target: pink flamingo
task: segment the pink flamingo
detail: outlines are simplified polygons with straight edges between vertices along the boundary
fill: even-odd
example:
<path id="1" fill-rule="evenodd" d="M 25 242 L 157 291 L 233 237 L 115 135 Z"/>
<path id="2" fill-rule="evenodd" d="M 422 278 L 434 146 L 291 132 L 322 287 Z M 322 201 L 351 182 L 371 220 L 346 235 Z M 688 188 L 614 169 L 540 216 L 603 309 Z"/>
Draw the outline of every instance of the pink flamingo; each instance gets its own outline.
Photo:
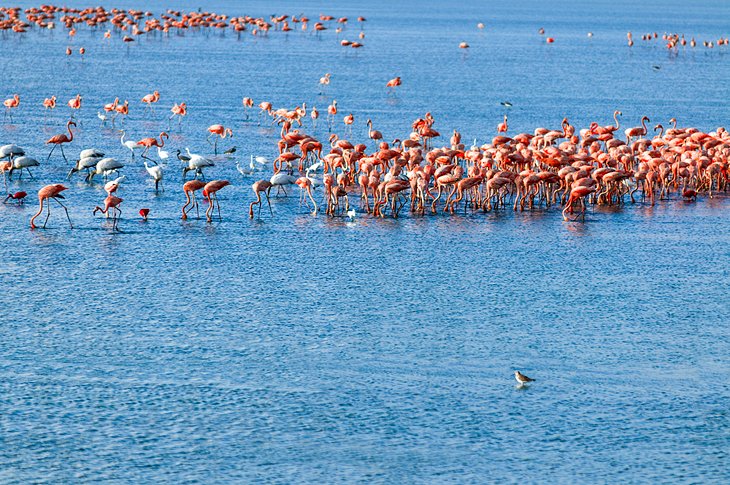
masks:
<path id="1" fill-rule="evenodd" d="M 45 201 L 48 201 L 47 210 L 47 216 L 43 225 L 44 229 L 50 216 L 50 199 L 55 200 L 65 211 L 71 228 L 73 228 L 67 208 L 59 199 L 64 199 L 64 196 L 60 192 L 69 189 L 61 184 L 52 184 L 43 187 L 38 191 L 38 195 L 40 206 L 38 212 L 31 218 L 30 223 L 31 230 L 36 228 L 34 221 L 43 211 Z"/>

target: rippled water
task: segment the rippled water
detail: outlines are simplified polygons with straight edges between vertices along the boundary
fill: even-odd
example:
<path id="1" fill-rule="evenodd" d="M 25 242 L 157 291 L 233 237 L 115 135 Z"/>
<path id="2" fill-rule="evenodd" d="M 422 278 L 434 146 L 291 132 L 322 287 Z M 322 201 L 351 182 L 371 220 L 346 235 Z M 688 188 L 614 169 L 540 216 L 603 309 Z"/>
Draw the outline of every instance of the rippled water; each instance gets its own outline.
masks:
<path id="1" fill-rule="evenodd" d="M 291 197 L 273 199 L 274 215 L 249 221 L 250 183 L 236 172 L 233 159 L 222 159 L 208 175 L 234 182 L 220 193 L 223 222 L 178 221 L 182 200 L 177 163 L 169 163 L 164 193 L 156 197 L 140 161 L 128 162 L 120 235 L 90 212 L 104 197 L 101 186 L 73 182 L 67 194 L 74 230 L 55 211 L 47 231 L 26 229 L 35 206 L 0 205 L 0 477 L 3 482 L 156 481 L 403 482 L 727 482 L 730 444 L 728 302 L 729 279 L 728 198 L 672 201 L 589 211 L 586 223 L 563 223 L 557 209 L 376 220 L 360 213 L 355 221 L 311 215 Z M 239 161 L 253 154 L 274 157 L 276 130 L 242 118 L 243 95 L 289 107 L 304 101 L 323 110 L 333 97 L 357 118 L 353 139 L 365 139 L 367 116 L 388 139 L 406 136 L 411 121 L 430 109 L 442 134 L 458 127 L 466 139 L 490 139 L 509 99 L 511 133 L 558 125 L 564 115 L 580 127 L 595 119 L 606 125 L 614 108 L 624 111 L 623 124 L 634 126 L 642 114 L 708 130 L 727 122 L 728 49 L 681 49 L 676 56 L 638 39 L 644 31 L 677 31 L 701 40 L 726 34 L 729 5 L 710 3 L 511 3 L 484 5 L 378 3 L 329 7 L 319 2 L 274 5 L 211 2 L 207 9 L 233 14 L 299 13 L 367 16 L 363 50 L 342 50 L 332 30 L 318 38 L 298 32 L 261 39 L 216 34 L 144 39 L 127 49 L 82 30 L 70 45 L 87 47 L 86 60 L 63 54 L 69 42 L 62 31 L 2 39 L 0 93 L 22 95 L 15 123 L 0 126 L 0 141 L 19 143 L 40 160 L 47 152 L 42 141 L 62 130 L 68 97 L 83 94 L 82 125 L 68 155 L 93 145 L 127 161 L 115 130 L 98 127 L 96 108 L 118 96 L 132 103 L 127 129 L 134 139 L 157 134 L 172 102 L 187 101 L 190 114 L 169 145 L 206 153 L 205 126 L 218 122 L 233 126 Z M 34 171 L 37 179 L 10 185 L 33 194 L 41 184 L 63 180 L 69 167 L 57 156 Z M 162 96 L 154 117 L 145 119 L 138 99 L 157 88 Z M 44 125 L 40 101 L 55 93 L 60 105 Z M 383 84 L 397 74 L 405 80 L 396 97 L 386 95 Z M 537 379 L 528 389 L 515 390 L 515 368 Z M 318 96 L 320 75 L 333 72 L 327 96 Z M 548 47 L 535 32 L 541 25 L 557 40 Z M 151 221 L 143 224 L 135 215 L 140 206 L 152 208 Z M 632 50 L 625 46 L 628 29 L 638 40 Z M 341 37 L 354 39 L 358 31 L 353 22 Z M 467 53 L 456 48 L 462 40 L 471 44 Z"/>

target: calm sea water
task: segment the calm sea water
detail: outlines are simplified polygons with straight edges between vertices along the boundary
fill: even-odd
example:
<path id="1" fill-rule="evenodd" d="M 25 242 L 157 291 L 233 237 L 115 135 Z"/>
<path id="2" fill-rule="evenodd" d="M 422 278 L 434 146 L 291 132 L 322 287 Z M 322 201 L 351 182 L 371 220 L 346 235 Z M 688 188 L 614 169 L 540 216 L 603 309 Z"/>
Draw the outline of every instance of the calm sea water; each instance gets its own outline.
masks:
<path id="1" fill-rule="evenodd" d="M 728 122 L 728 48 L 685 48 L 671 56 L 659 42 L 641 43 L 642 32 L 678 32 L 702 41 L 729 34 L 730 4 L 717 2 L 507 2 L 494 4 L 446 2 L 280 3 L 209 2 L 206 9 L 233 14 L 366 15 L 364 48 L 357 52 L 339 47 L 338 39 L 358 36 L 355 21 L 341 34 L 273 33 L 266 39 L 215 33 L 142 39 L 129 48 L 83 30 L 70 42 L 63 31 L 0 39 L 0 96 L 22 95 L 14 123 L 0 125 L 0 141 L 17 143 L 45 161 L 44 139 L 63 131 L 69 97 L 83 94 L 82 124 L 68 154 L 93 146 L 128 162 L 120 235 L 90 211 L 105 198 L 101 186 L 73 182 L 67 196 L 76 229 L 70 230 L 56 210 L 47 230 L 29 231 L 26 224 L 36 207 L 33 194 L 24 208 L 0 204 L 0 481 L 7 482 L 329 482 L 727 482 L 730 478 L 730 383 L 728 198 L 723 197 L 687 204 L 677 200 L 591 211 L 585 224 L 563 223 L 558 210 L 376 219 L 360 213 L 354 222 L 308 214 L 293 197 L 273 199 L 274 215 L 249 221 L 250 183 L 264 175 L 243 179 L 230 159 L 221 159 L 208 176 L 234 182 L 220 193 L 223 222 L 179 221 L 182 198 L 177 161 L 168 163 L 164 194 L 156 195 L 139 160 L 131 163 L 115 129 L 99 127 L 96 110 L 117 96 L 131 101 L 127 132 L 135 139 L 159 134 L 172 102 L 187 101 L 190 114 L 169 145 L 207 154 L 205 127 L 216 122 L 232 126 L 238 159 L 246 163 L 251 155 L 275 156 L 276 129 L 243 119 L 242 96 L 290 107 L 304 101 L 322 111 L 336 97 L 342 114 L 355 114 L 354 139 L 365 139 L 368 116 L 388 139 L 406 136 L 412 120 L 431 110 L 442 134 L 458 128 L 467 140 L 490 140 L 509 100 L 510 132 L 557 126 L 564 115 L 580 128 L 595 120 L 607 125 L 614 108 L 624 111 L 623 125 L 634 126 L 642 114 L 662 124 L 675 115 L 681 125 L 710 130 Z M 63 180 L 69 167 L 56 155 L 30 179 L 10 186 L 34 194 L 40 185 Z M 154 116 L 144 117 L 139 99 L 156 88 L 162 95 Z M 57 94 L 60 106 L 45 122 L 39 103 L 50 94 Z M 528 389 L 515 389 L 515 368 L 537 379 Z M 399 74 L 404 81 L 396 96 L 387 96 L 383 83 Z M 86 59 L 63 54 L 67 45 L 87 48 Z M 318 78 L 333 73 L 327 95 L 319 96 Z M 140 207 L 152 208 L 151 221 L 142 224 L 135 214 Z M 557 40 L 550 46 L 536 32 L 540 26 Z M 628 29 L 638 41 L 631 50 L 625 44 Z M 197 9 L 197 4 L 180 1 L 174 8 Z M 142 3 L 124 2 L 112 6 L 145 8 Z"/>

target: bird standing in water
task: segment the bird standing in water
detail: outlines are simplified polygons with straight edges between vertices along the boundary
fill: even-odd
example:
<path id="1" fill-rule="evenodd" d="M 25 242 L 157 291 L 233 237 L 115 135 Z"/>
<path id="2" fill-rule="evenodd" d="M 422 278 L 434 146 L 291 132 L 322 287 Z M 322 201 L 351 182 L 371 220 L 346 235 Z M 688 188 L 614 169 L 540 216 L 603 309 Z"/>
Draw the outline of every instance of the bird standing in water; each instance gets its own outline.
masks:
<path id="1" fill-rule="evenodd" d="M 533 381 L 535 380 L 525 375 L 518 371 L 515 371 L 515 378 L 519 384 L 519 388 L 524 386 L 528 383 Z"/>

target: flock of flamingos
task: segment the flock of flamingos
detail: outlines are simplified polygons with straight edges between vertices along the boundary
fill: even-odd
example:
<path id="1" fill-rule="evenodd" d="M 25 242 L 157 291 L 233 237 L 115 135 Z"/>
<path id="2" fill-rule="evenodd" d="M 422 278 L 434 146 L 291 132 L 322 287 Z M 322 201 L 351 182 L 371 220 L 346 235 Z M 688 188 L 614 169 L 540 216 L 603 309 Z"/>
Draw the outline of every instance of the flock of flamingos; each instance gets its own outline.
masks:
<path id="1" fill-rule="evenodd" d="M 566 222 L 585 218 L 587 205 L 618 205 L 679 197 L 692 202 L 701 194 L 711 197 L 727 189 L 730 135 L 723 127 L 707 133 L 694 128 L 681 128 L 673 118 L 666 127 L 642 117 L 638 126 L 621 129 L 619 110 L 613 113 L 613 124 L 594 122 L 580 130 L 564 118 L 559 128 L 537 128 L 531 133 L 511 134 L 506 114 L 488 144 L 466 146 L 456 130 L 442 137 L 430 112 L 412 122 L 411 131 L 389 142 L 367 119 L 367 139 L 349 141 L 332 132 L 342 115 L 335 100 L 326 108 L 327 138 L 315 138 L 320 112 L 303 104 L 275 110 L 271 102 L 242 99 L 245 119 L 251 119 L 249 111 L 258 108 L 259 123 L 273 123 L 281 127 L 274 160 L 258 157 L 246 167 L 237 164 L 238 171 L 246 178 L 261 172 L 262 166 L 270 164 L 273 174 L 251 184 L 253 199 L 248 205 L 249 217 L 260 216 L 264 198 L 273 217 L 269 196 L 296 184 L 300 189 L 299 206 L 306 204 L 314 215 L 322 210 L 327 216 L 356 216 L 355 206 L 376 217 L 399 217 L 406 206 L 413 215 L 474 211 L 521 210 L 559 207 Z M 127 42 L 144 33 L 203 27 L 254 31 L 264 36 L 269 30 L 291 30 L 289 21 L 307 28 L 309 18 L 280 16 L 268 20 L 203 13 L 182 14 L 171 10 L 157 19 L 150 12 L 96 9 L 78 10 L 47 6 L 25 11 L 26 19 L 21 21 L 19 8 L 0 8 L 0 29 L 22 33 L 31 28 L 52 29 L 59 20 L 73 36 L 81 24 L 94 29 L 108 25 Z M 74 144 L 75 113 L 66 125 L 68 131 L 49 138 L 48 162 L 57 148 L 70 167 L 68 178 L 85 171 L 88 184 L 102 176 L 107 197 L 91 211 L 106 213 L 116 231 L 123 200 L 116 193 L 125 179 L 119 172 L 126 164 L 94 148 L 82 149 L 77 159 L 69 163 L 64 150 Z M 231 183 L 227 180 L 205 180 L 205 173 L 216 169 L 214 159 L 187 151 L 173 154 L 182 164 L 181 219 L 187 219 L 194 209 L 199 218 L 198 191 L 207 205 L 205 216 L 208 222 L 223 216 L 217 194 Z M 161 189 L 170 152 L 164 150 L 168 132 L 138 140 L 126 140 L 122 130 L 121 145 L 130 150 L 132 161 L 138 151 L 157 191 Z M 52 202 L 63 209 L 72 228 L 65 200 L 68 188 L 60 182 L 38 189 L 39 209 L 30 219 L 30 228 L 47 227 Z M 41 164 L 16 144 L 0 146 L 0 167 L 7 192 L 9 179 Z M 97 111 L 100 122 L 114 124 L 129 113 L 129 102 L 115 99 Z M 219 141 L 233 135 L 232 128 L 217 124 L 207 128 L 216 156 Z M 349 20 L 321 15 L 313 31 L 326 30 L 332 21 L 339 32 Z M 170 126 L 174 117 L 180 126 L 188 111 L 183 101 L 171 107 Z M 16 95 L 4 101 L 7 118 L 19 109 L 22 97 Z M 140 100 L 149 109 L 160 100 L 160 93 L 155 91 Z M 5 202 L 22 204 L 27 192 L 19 191 L 7 195 Z M 353 114 L 341 117 L 345 132 L 352 137 Z M 398 76 L 384 84 L 384 89 L 396 91 L 403 81 Z M 66 103 L 77 114 L 83 99 L 78 95 Z M 56 109 L 55 95 L 43 101 L 45 110 Z M 146 220 L 152 210 L 142 207 L 138 212 Z M 327 73 L 319 80 L 323 88 L 330 82 Z M 154 147 L 158 161 L 148 154 Z M 46 211 L 43 223 L 35 223 Z M 315 197 L 316 189 L 324 195 Z"/>

